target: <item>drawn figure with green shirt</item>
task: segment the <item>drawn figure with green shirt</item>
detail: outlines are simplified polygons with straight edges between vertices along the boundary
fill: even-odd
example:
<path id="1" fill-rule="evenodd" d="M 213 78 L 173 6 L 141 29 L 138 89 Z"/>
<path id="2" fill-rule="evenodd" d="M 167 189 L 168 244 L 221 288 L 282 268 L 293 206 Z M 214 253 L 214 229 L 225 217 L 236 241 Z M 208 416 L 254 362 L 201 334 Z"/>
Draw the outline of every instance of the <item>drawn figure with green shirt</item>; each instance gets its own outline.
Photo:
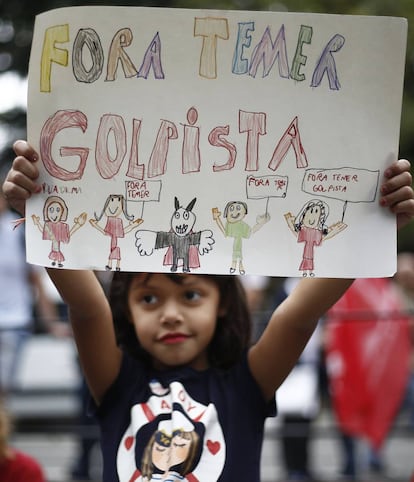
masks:
<path id="1" fill-rule="evenodd" d="M 245 274 L 245 269 L 243 263 L 243 259 L 242 246 L 243 240 L 248 238 L 262 227 L 265 223 L 269 221 L 270 217 L 268 213 L 257 216 L 255 225 L 251 227 L 243 220 L 247 214 L 248 211 L 246 202 L 241 201 L 229 201 L 225 207 L 223 216 L 226 221 L 224 225 L 221 216 L 221 212 L 216 208 L 212 209 L 213 218 L 224 235 L 226 237 L 234 238 L 232 258 L 232 263 L 230 269 L 231 274 L 235 273 L 238 264 L 239 273 L 242 275 Z"/>

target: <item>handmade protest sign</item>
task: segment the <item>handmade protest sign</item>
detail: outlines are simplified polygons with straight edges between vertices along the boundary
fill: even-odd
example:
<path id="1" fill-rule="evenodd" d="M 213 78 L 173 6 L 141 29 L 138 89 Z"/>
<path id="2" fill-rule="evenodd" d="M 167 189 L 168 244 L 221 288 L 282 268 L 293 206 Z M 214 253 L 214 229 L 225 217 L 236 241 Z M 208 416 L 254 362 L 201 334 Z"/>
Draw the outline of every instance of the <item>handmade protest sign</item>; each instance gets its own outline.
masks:
<path id="1" fill-rule="evenodd" d="M 36 18 L 29 72 L 28 139 L 40 154 L 42 192 L 28 202 L 26 229 L 29 262 L 62 268 L 136 271 L 255 274 L 290 276 L 376 277 L 390 275 L 395 271 L 396 239 L 394 218 L 378 206 L 378 190 L 384 170 L 397 157 L 407 28 L 406 19 L 396 18 L 265 12 L 196 10 L 132 7 L 71 7 L 46 12 Z"/>

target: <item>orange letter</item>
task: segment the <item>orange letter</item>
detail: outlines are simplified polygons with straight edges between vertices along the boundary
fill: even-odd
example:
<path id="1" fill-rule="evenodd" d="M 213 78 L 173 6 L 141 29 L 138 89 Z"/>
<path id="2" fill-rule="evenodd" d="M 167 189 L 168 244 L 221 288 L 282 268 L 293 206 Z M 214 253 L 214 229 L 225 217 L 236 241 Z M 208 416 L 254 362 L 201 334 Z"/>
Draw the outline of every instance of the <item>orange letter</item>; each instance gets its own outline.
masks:
<path id="1" fill-rule="evenodd" d="M 216 53 L 217 49 L 217 37 L 226 40 L 229 38 L 228 23 L 226 18 L 214 18 L 208 17 L 206 18 L 195 18 L 194 31 L 194 36 L 199 36 L 203 37 L 202 49 L 200 59 L 199 75 L 208 78 L 213 79 L 217 77 Z"/>

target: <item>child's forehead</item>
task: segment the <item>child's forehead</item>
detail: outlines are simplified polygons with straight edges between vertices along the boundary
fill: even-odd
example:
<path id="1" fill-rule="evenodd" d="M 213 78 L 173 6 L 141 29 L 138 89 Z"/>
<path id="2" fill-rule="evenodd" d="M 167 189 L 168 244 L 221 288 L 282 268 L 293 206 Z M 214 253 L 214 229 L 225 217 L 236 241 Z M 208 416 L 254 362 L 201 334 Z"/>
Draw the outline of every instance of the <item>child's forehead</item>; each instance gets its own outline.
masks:
<path id="1" fill-rule="evenodd" d="M 132 280 L 131 284 L 138 285 L 146 285 L 150 283 L 157 283 L 157 281 L 171 281 L 177 284 L 189 284 L 193 281 L 197 281 L 205 277 L 205 276 L 194 274 L 182 274 L 178 273 L 174 274 L 166 273 L 135 273 Z"/>

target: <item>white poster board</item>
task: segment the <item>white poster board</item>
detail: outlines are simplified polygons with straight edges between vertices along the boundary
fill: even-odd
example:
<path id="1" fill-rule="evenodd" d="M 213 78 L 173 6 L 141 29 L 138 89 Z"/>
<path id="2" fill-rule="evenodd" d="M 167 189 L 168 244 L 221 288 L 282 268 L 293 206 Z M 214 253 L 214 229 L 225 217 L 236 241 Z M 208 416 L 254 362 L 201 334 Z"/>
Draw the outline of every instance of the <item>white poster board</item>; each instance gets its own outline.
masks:
<path id="1" fill-rule="evenodd" d="M 391 275 L 395 270 L 396 244 L 395 219 L 378 205 L 379 188 L 384 170 L 397 157 L 407 30 L 406 19 L 396 18 L 265 12 L 194 10 L 133 7 L 70 7 L 47 12 L 37 17 L 29 69 L 28 138 L 40 154 L 42 191 L 28 202 L 26 225 L 29 262 L 47 266 L 138 271 L 255 274 L 290 276 L 313 275 L 317 276 L 370 277 Z"/>

